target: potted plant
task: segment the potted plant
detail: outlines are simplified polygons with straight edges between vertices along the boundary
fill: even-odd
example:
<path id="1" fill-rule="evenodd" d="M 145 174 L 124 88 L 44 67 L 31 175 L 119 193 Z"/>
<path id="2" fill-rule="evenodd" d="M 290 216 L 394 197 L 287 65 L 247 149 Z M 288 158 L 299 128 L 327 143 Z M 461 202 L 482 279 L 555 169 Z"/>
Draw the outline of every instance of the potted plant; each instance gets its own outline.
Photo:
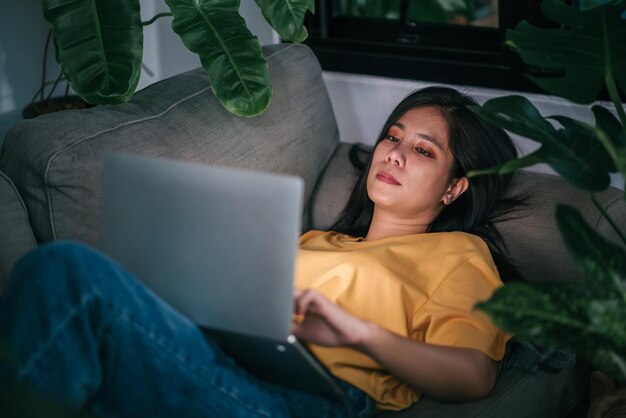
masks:
<path id="1" fill-rule="evenodd" d="M 22 117 L 25 119 L 33 118 L 41 115 L 69 109 L 80 109 L 94 106 L 86 102 L 78 96 L 69 94 L 69 84 L 66 84 L 65 92 L 63 96 L 57 97 L 52 97 L 63 77 L 62 71 L 45 94 L 47 87 L 50 82 L 47 82 L 45 78 L 47 72 L 46 70 L 48 59 L 48 53 L 52 30 L 49 30 L 44 49 L 42 75 L 40 87 L 33 97 L 31 101 L 22 111 Z"/>
<path id="2" fill-rule="evenodd" d="M 128 101 L 134 93 L 140 76 L 143 45 L 143 27 L 164 16 L 173 16 L 172 28 L 180 37 L 187 48 L 198 55 L 210 81 L 212 90 L 228 110 L 241 116 L 253 116 L 262 113 L 269 103 L 272 93 L 267 66 L 258 39 L 251 34 L 239 12 L 239 0 L 164 0 L 171 12 L 160 14 L 145 23 L 141 21 L 139 0 L 98 0 L 92 1 L 44 0 L 44 16 L 51 24 L 57 59 L 68 82 L 76 93 L 90 104 L 118 104 Z M 255 0 L 265 18 L 285 41 L 300 42 L 308 36 L 302 21 L 307 10 L 313 11 L 315 0 Z"/>
<path id="3" fill-rule="evenodd" d="M 473 109 L 481 117 L 512 132 L 539 142 L 542 146 L 531 154 L 488 170 L 474 172 L 469 174 L 506 173 L 541 162 L 547 163 L 566 180 L 575 186 L 589 192 L 594 203 L 594 194 L 610 185 L 610 173 L 618 172 L 626 179 L 626 114 L 622 100 L 626 87 L 626 2 L 613 0 L 581 1 L 579 7 L 570 6 L 559 0 L 544 0 L 541 5 L 543 13 L 562 26 L 555 29 L 538 29 L 523 21 L 515 29 L 507 33 L 507 45 L 516 50 L 527 64 L 548 69 L 562 75 L 549 77 L 531 77 L 532 81 L 551 93 L 577 103 L 592 104 L 604 86 L 615 107 L 617 117 L 602 105 L 593 105 L 591 109 L 595 118 L 595 126 L 564 116 L 550 116 L 545 119 L 528 100 L 520 96 L 511 96 L 492 99 Z M 602 370 L 620 382 L 626 380 L 626 253 L 626 234 L 603 212 L 621 241 L 622 246 L 611 243 L 594 231 L 574 208 L 561 205 L 556 208 L 556 218 L 559 229 L 574 262 L 582 273 L 582 280 L 571 284 L 517 282 L 508 284 L 495 292 L 490 300 L 477 305 L 502 328 L 539 345 L 566 349 L 583 355 L 594 368 Z"/>

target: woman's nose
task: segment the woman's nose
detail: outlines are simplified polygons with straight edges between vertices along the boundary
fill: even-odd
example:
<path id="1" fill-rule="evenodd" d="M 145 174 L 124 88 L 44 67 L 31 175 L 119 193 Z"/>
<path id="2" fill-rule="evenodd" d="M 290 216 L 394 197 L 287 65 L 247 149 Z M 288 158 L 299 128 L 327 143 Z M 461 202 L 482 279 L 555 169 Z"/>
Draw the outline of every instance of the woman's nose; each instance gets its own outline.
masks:
<path id="1" fill-rule="evenodd" d="M 399 144 L 395 146 L 388 152 L 386 160 L 391 163 L 395 164 L 402 167 L 405 163 L 405 154 L 403 149 L 402 148 L 401 144 Z"/>

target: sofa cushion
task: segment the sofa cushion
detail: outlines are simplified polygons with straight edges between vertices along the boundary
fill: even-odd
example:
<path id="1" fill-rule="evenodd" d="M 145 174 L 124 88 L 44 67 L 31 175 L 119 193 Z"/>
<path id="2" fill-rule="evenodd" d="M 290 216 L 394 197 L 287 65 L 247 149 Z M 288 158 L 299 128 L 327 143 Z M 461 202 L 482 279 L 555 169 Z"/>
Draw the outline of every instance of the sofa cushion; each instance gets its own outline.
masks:
<path id="1" fill-rule="evenodd" d="M 387 412 L 378 414 L 376 418 L 430 418 L 457 417 L 490 418 L 563 417 L 565 413 L 569 413 L 578 408 L 580 403 L 584 401 L 588 387 L 588 367 L 583 361 L 556 371 L 540 368 L 533 372 L 514 368 L 503 371 L 498 378 L 497 384 L 488 396 L 480 400 L 472 402 L 454 403 L 438 401 L 428 397 L 424 397 L 410 407 L 400 412 Z"/>
<path id="2" fill-rule="evenodd" d="M 556 223 L 555 212 L 557 204 L 566 204 L 577 208 L 589 225 L 606 238 L 615 243 L 620 242 L 617 234 L 591 200 L 589 193 L 578 189 L 566 182 L 558 176 L 526 171 L 516 173 L 513 190 L 528 196 L 527 207 L 519 211 L 520 218 L 501 222 L 498 226 L 513 260 L 518 266 L 525 279 L 532 281 L 567 280 L 576 280 L 580 275 L 569 254 Z M 626 232 L 626 204 L 623 191 L 611 187 L 606 190 L 596 194 L 597 201 L 622 230 Z"/>
<path id="3" fill-rule="evenodd" d="M 212 93 L 205 71 L 198 69 L 164 80 L 137 93 L 129 103 L 116 106 L 100 106 L 90 109 L 60 112 L 20 123 L 10 130 L 3 144 L 0 166 L 16 184 L 27 206 L 35 235 L 39 243 L 57 239 L 76 239 L 92 244 L 96 242 L 102 156 L 110 150 L 144 155 L 270 171 L 301 176 L 305 181 L 305 194 L 309 195 L 321 170 L 338 144 L 338 131 L 319 65 L 309 48 L 303 45 L 284 44 L 265 47 L 274 95 L 266 112 L 255 118 L 238 117 L 225 110 Z"/>
<path id="4" fill-rule="evenodd" d="M 22 200 L 13 183 L 4 173 L 0 171 L 0 206 L 2 209 L 0 212 L 0 232 L 0 294 L 2 294 L 9 273 L 16 260 L 28 250 L 36 246 L 36 242 L 29 224 L 27 211 Z"/>
<path id="5" fill-rule="evenodd" d="M 557 203 L 566 203 L 579 209 L 584 217 L 592 227 L 613 242 L 619 242 L 618 236 L 590 199 L 589 194 L 570 185 L 558 176 L 527 171 L 520 171 L 515 174 L 512 192 L 528 195 L 527 205 L 515 213 L 515 218 L 504 221 L 498 224 L 513 263 L 518 266 L 523 277 L 532 281 L 576 279 L 579 275 L 566 249 L 555 221 L 555 208 Z M 311 209 L 312 227 L 316 229 L 328 229 L 338 216 L 345 205 L 359 173 L 349 161 L 349 149 L 353 145 L 342 143 L 333 156 L 317 185 Z M 626 204 L 623 191 L 612 187 L 595 195 L 598 202 L 622 230 L 626 230 Z"/>
<path id="6" fill-rule="evenodd" d="M 311 226 L 313 229 L 328 230 L 338 217 L 345 206 L 348 200 L 360 172 L 350 161 L 349 154 L 353 144 L 341 143 L 335 152 L 319 179 L 313 194 L 310 209 L 310 216 Z M 363 159 L 367 157 L 367 147 L 362 147 L 364 151 L 359 153 L 359 157 Z"/>

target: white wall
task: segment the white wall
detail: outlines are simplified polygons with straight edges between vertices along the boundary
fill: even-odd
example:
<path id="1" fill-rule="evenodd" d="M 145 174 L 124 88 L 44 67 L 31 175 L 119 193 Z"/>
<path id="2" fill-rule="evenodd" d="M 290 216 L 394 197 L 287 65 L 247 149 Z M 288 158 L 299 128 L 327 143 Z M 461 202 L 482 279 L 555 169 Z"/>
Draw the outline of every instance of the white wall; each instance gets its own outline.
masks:
<path id="1" fill-rule="evenodd" d="M 0 147 L 8 129 L 21 119 L 22 109 L 29 103 L 41 84 L 43 51 L 49 27 L 43 16 L 42 0 L 22 0 L 16 1 L 0 0 Z M 201 66 L 198 57 L 186 49 L 179 38 L 171 28 L 171 17 L 165 17 L 144 28 L 144 46 L 143 67 L 137 90 L 159 80 Z M 240 11 L 251 31 L 258 36 L 262 45 L 278 42 L 278 37 L 264 19 L 254 0 L 242 0 Z M 169 11 L 163 0 L 140 0 L 142 20 L 148 20 L 157 13 Z M 61 70 L 54 60 L 54 47 L 50 44 L 46 80 L 54 81 Z M 65 88 L 65 83 L 61 82 L 53 96 L 63 95 Z"/>
<path id="2" fill-rule="evenodd" d="M 48 23 L 43 19 L 41 0 L 26 0 L 14 1 L 0 0 L 0 144 L 8 128 L 21 118 L 21 111 L 30 101 L 39 88 L 41 81 L 43 51 L 49 27 Z M 46 79 L 53 80 L 58 76 L 59 69 L 54 60 L 54 49 L 51 44 Z M 64 85 L 58 90 L 63 91 Z"/>

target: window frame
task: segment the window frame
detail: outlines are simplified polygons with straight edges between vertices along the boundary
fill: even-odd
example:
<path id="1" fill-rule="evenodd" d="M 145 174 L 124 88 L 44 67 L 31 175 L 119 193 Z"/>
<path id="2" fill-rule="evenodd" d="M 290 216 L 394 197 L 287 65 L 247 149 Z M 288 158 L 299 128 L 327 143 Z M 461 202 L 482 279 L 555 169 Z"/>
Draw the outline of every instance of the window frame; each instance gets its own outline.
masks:
<path id="1" fill-rule="evenodd" d="M 334 16 L 332 10 L 332 0 L 316 0 L 316 14 L 307 15 L 305 22 L 309 35 L 305 43 L 310 46 L 317 56 L 324 70 L 453 84 L 539 93 L 543 91 L 525 77 L 530 74 L 541 74 L 539 69 L 527 67 L 516 54 L 504 45 L 507 29 L 513 29 L 522 19 L 541 27 L 555 27 L 554 23 L 544 17 L 539 7 L 540 0 L 498 0 L 499 28 L 395 21 Z"/>

